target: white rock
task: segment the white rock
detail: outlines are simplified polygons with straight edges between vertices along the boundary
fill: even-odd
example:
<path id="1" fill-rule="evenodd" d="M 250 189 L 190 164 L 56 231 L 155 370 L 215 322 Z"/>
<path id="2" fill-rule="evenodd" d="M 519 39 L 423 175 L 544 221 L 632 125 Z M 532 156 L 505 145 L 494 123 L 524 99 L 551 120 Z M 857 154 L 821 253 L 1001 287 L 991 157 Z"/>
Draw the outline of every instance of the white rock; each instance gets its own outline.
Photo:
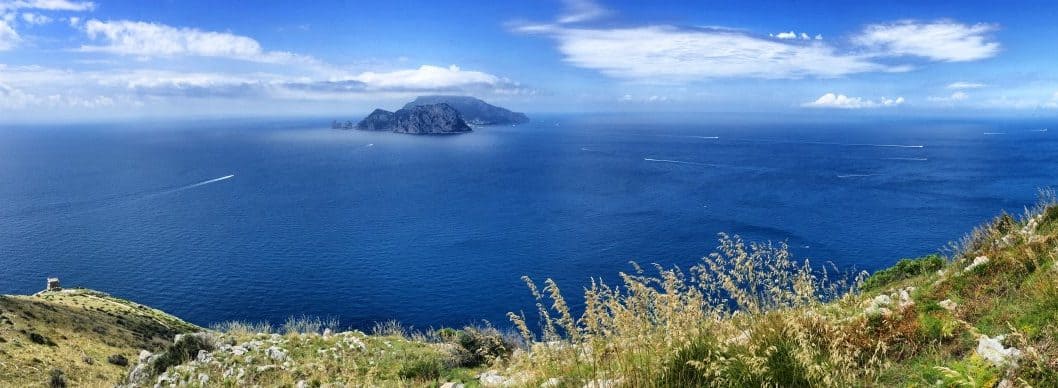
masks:
<path id="1" fill-rule="evenodd" d="M 541 383 L 541 388 L 555 388 L 560 386 L 562 381 L 561 379 L 556 377 L 551 377 L 553 378 L 550 378 L 542 384 Z"/>
<path id="2" fill-rule="evenodd" d="M 196 357 L 196 361 L 203 363 L 206 363 L 212 360 L 212 355 L 209 351 L 203 350 L 199 350 L 199 351 Z"/>
<path id="3" fill-rule="evenodd" d="M 295 388 L 307 388 L 308 386 L 307 382 L 304 380 L 300 380 L 295 384 Z"/>
<path id="4" fill-rule="evenodd" d="M 465 386 L 464 384 L 452 382 L 446 382 L 439 387 L 442 388 L 464 388 Z"/>
<path id="5" fill-rule="evenodd" d="M 954 311 L 957 306 L 957 303 L 949 299 L 946 299 L 938 303 L 941 307 L 949 311 Z"/>
<path id="6" fill-rule="evenodd" d="M 499 374 L 495 371 L 490 370 L 482 373 L 478 376 L 479 381 L 483 386 L 490 387 L 505 386 L 508 382 L 507 378 Z"/>
<path id="7" fill-rule="evenodd" d="M 266 355 L 270 358 L 275 361 L 281 362 L 287 360 L 287 355 L 286 351 L 281 348 L 273 346 L 266 349 Z"/>
<path id="8" fill-rule="evenodd" d="M 260 366 L 256 367 L 256 372 L 260 373 L 268 371 L 276 368 L 275 365 L 262 365 L 264 366 Z"/>
<path id="9" fill-rule="evenodd" d="M 248 351 L 245 347 L 237 345 L 238 346 L 235 346 L 231 347 L 231 351 L 234 355 L 239 356 L 244 354 Z"/>
<path id="10" fill-rule="evenodd" d="M 198 380 L 201 384 L 205 385 L 209 381 L 209 377 L 208 375 L 204 373 L 200 373 L 198 376 Z"/>
<path id="11" fill-rule="evenodd" d="M 977 256 L 970 265 L 965 268 L 963 272 L 968 272 L 979 266 L 986 264 L 991 260 L 986 256 Z"/>
<path id="12" fill-rule="evenodd" d="M 1003 367 L 1009 365 L 1016 365 L 1018 359 L 1021 355 L 1021 351 L 1013 347 L 1005 348 L 1001 343 L 1004 338 L 1002 335 L 992 338 L 982 335 L 978 339 L 978 345 L 976 349 L 977 354 L 990 362 L 997 367 Z"/>

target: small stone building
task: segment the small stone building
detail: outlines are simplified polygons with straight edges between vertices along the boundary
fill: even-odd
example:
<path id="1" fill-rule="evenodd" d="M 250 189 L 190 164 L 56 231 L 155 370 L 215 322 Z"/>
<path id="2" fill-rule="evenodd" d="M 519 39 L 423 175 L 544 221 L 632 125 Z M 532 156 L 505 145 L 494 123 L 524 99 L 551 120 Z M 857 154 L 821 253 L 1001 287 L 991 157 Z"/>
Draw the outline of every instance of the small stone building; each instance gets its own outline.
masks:
<path id="1" fill-rule="evenodd" d="M 59 291 L 62 289 L 58 278 L 53 278 L 49 277 L 48 279 L 47 277 L 47 284 L 46 291 Z"/>

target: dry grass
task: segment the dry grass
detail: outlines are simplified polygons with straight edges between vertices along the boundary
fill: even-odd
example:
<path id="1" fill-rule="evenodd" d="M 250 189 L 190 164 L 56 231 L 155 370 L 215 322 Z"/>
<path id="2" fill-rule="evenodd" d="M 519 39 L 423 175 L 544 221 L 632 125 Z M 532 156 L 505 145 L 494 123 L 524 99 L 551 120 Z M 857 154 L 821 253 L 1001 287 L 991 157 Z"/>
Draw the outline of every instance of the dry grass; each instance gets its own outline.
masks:
<path id="1" fill-rule="evenodd" d="M 194 326 L 160 311 L 88 290 L 67 290 L 63 292 L 50 292 L 34 296 L 0 296 L 0 352 L 0 386 L 43 386 L 59 375 L 70 386 L 112 386 L 127 374 L 127 367 L 108 362 L 108 358 L 120 355 L 131 362 L 135 361 L 139 349 L 161 349 L 169 343 L 175 334 L 199 330 Z"/>
<path id="2" fill-rule="evenodd" d="M 1058 210 L 1052 192 L 1044 192 L 1040 204 L 1017 219 L 1004 214 L 957 243 L 948 262 L 932 257 L 910 260 L 868 279 L 872 287 L 863 289 L 864 276 L 831 278 L 827 272 L 791 258 L 784 244 L 748 244 L 736 237 L 721 235 L 718 250 L 685 273 L 675 268 L 656 268 L 651 277 L 637 266 L 632 274 L 622 273 L 619 286 L 594 282 L 584 293 L 584 312 L 575 317 L 557 284 L 547 279 L 542 289 L 529 279 L 524 279 L 537 301 L 540 328 L 530 328 L 524 315 L 509 314 L 531 347 L 516 354 L 503 371 L 509 383 L 533 387 L 545 383 L 573 386 L 610 383 L 622 386 L 904 386 L 909 385 L 990 386 L 1002 380 L 1026 386 L 1058 386 L 1058 327 L 1058 266 Z M 1023 356 L 1017 366 L 995 366 L 974 352 L 980 335 L 1007 335 L 1006 345 L 1018 348 Z M 970 267 L 977 256 L 988 256 L 991 261 Z"/>

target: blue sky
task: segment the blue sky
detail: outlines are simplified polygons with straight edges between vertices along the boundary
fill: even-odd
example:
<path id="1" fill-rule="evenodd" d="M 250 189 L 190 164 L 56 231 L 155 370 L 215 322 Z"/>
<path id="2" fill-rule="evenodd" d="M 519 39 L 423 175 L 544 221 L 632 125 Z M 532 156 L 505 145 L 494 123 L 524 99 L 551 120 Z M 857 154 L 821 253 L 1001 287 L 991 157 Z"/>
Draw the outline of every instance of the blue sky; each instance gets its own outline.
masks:
<path id="1" fill-rule="evenodd" d="M 1045 1 L 1002 4 L 966 1 L 812 2 L 744 1 L 723 2 L 544 0 L 500 2 L 430 1 L 343 2 L 339 1 L 288 2 L 158 1 L 0 0 L 0 121 L 68 121 L 144 117 L 276 115 L 361 115 L 376 107 L 395 108 L 419 94 L 467 94 L 527 112 L 625 111 L 638 112 L 772 112 L 777 113 L 959 116 L 1000 115 L 1033 117 L 1058 115 L 1058 23 L 1058 3 Z"/>

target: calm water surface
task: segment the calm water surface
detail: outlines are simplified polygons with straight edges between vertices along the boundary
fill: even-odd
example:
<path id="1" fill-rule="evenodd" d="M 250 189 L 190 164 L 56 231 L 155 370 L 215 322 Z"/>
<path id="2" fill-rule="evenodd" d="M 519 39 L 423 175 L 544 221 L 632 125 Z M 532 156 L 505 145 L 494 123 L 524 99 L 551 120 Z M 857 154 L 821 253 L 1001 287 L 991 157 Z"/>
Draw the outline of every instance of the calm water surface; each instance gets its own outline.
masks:
<path id="1" fill-rule="evenodd" d="M 797 256 L 832 262 L 841 268 L 878 269 L 904 257 L 934 252 L 1002 209 L 1017 212 L 1034 201 L 1037 188 L 1058 183 L 1058 133 L 1040 132 L 1048 123 L 998 121 L 970 123 L 891 122 L 864 124 L 701 124 L 696 117 L 666 120 L 611 116 L 553 116 L 519 127 L 488 127 L 460 137 L 421 137 L 324 129 L 329 120 L 250 123 L 237 121 L 154 125 L 0 127 L 0 293 L 31 293 L 43 288 L 45 276 L 59 276 L 65 285 L 91 287 L 157 307 L 199 324 L 238 319 L 280 322 L 291 315 L 335 316 L 358 329 L 389 318 L 420 327 L 491 321 L 506 326 L 505 312 L 534 309 L 519 276 L 554 277 L 568 293 L 576 293 L 593 276 L 612 279 L 632 261 L 687 267 L 715 248 L 717 232 L 738 233 L 750 239 L 788 241 Z"/>

